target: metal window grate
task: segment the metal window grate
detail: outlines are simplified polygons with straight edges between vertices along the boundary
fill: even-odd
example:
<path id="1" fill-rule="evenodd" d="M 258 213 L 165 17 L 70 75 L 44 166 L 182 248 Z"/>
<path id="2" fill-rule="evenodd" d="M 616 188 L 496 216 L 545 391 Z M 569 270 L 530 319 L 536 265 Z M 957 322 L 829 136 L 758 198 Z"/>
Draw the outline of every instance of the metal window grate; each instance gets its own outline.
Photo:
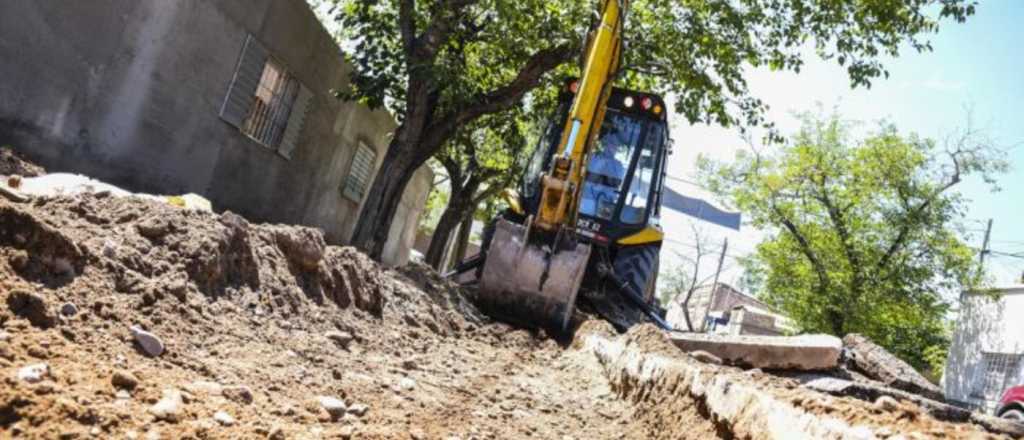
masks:
<path id="1" fill-rule="evenodd" d="M 371 180 L 376 159 L 376 151 L 371 148 L 362 142 L 359 142 L 356 152 L 352 160 L 350 171 L 343 190 L 343 195 L 355 202 L 360 202 Z"/>
<path id="2" fill-rule="evenodd" d="M 242 132 L 264 145 L 271 148 L 275 148 L 280 144 L 289 120 L 292 108 L 299 91 L 299 83 L 286 72 L 283 67 L 272 59 L 267 59 L 259 82 L 255 92 L 255 98 L 250 108 L 249 113 L 242 126 Z"/>
<path id="3" fill-rule="evenodd" d="M 983 376 L 976 381 L 972 396 L 989 400 L 999 399 L 1006 388 L 1014 383 L 1019 373 L 1022 354 L 1000 353 L 994 353 L 984 352 L 983 357 Z"/>

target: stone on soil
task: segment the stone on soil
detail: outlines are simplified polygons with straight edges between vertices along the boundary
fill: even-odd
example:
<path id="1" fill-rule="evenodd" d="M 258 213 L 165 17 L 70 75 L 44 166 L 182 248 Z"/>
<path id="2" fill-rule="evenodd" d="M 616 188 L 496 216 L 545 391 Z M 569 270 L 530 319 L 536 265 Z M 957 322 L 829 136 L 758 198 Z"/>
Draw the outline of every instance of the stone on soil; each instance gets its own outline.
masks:
<path id="1" fill-rule="evenodd" d="M 350 333 L 346 332 L 338 331 L 330 331 L 326 333 L 325 332 L 325 336 L 333 341 L 338 345 L 343 348 L 347 348 L 350 343 L 353 339 L 353 337 Z"/>
<path id="2" fill-rule="evenodd" d="M 48 328 L 53 326 L 55 322 L 55 318 L 50 312 L 47 306 L 46 301 L 41 295 L 24 290 L 14 290 L 7 296 L 7 306 L 11 312 L 26 319 L 34 326 L 44 328 Z"/>
<path id="3" fill-rule="evenodd" d="M 251 404 L 254 400 L 252 392 L 249 387 L 241 385 L 231 386 L 223 387 L 221 394 L 229 400 L 242 404 Z"/>
<path id="4" fill-rule="evenodd" d="M 940 388 L 926 379 L 911 366 L 860 334 L 848 334 L 841 340 L 846 351 L 847 359 L 855 370 L 890 387 L 918 394 L 934 400 L 944 401 L 944 394 Z"/>
<path id="5" fill-rule="evenodd" d="M 172 389 L 164 390 L 162 398 L 155 404 L 150 407 L 149 411 L 156 419 L 171 422 L 176 422 L 180 420 L 183 409 L 184 403 L 182 395 L 180 391 Z"/>
<path id="6" fill-rule="evenodd" d="M 213 419 L 221 425 L 224 426 L 233 426 L 235 423 L 235 419 L 231 415 L 224 411 L 218 411 L 214 414 Z"/>
<path id="7" fill-rule="evenodd" d="M 136 388 L 139 382 L 138 378 L 130 372 L 122 370 L 116 370 L 111 377 L 111 382 L 114 387 L 122 389 L 132 390 Z"/>
<path id="8" fill-rule="evenodd" d="M 71 317 L 75 316 L 78 312 L 78 308 L 75 304 L 71 303 L 66 303 L 61 306 L 60 314 L 66 317 Z"/>
<path id="9" fill-rule="evenodd" d="M 341 418 L 346 412 L 347 408 L 344 402 L 337 398 L 326 396 L 319 396 L 317 399 L 321 407 L 333 418 Z"/>
<path id="10" fill-rule="evenodd" d="M 352 414 L 361 417 L 366 414 L 369 408 L 366 404 L 357 403 L 348 407 L 347 411 Z"/>
<path id="11" fill-rule="evenodd" d="M 41 381 L 49 375 L 49 366 L 45 363 L 37 363 L 39 364 L 34 364 L 23 367 L 18 371 L 18 376 L 19 380 L 29 383 L 37 383 Z"/>
<path id="12" fill-rule="evenodd" d="M 700 334 L 675 332 L 670 335 L 670 340 L 678 347 L 686 352 L 705 351 L 730 364 L 767 369 L 826 370 L 837 367 L 843 344 L 838 338 L 828 335 L 774 336 L 732 335 Z"/>
<path id="13" fill-rule="evenodd" d="M 151 357 L 159 357 L 165 350 L 164 344 L 160 338 L 154 334 L 144 330 L 136 326 L 131 327 L 131 331 L 136 341 L 147 355 Z"/>
<path id="14" fill-rule="evenodd" d="M 689 353 L 690 356 L 696 360 L 705 363 L 720 365 L 723 363 L 721 359 L 705 351 L 701 350 L 697 350 Z"/>
<path id="15" fill-rule="evenodd" d="M 406 377 L 399 380 L 398 384 L 398 388 L 401 390 L 406 391 L 414 389 L 416 386 L 415 380 Z"/>

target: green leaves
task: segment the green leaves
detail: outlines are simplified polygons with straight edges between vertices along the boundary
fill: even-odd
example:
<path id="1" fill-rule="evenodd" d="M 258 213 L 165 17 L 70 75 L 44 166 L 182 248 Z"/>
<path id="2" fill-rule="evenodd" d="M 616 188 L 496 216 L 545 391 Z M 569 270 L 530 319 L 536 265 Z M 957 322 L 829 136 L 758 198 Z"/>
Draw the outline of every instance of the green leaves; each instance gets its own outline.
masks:
<path id="1" fill-rule="evenodd" d="M 851 125 L 835 115 L 820 117 L 805 113 L 803 128 L 769 155 L 739 155 L 731 165 L 703 160 L 699 165 L 704 179 L 715 193 L 747 214 L 754 225 L 769 232 L 746 267 L 756 273 L 764 299 L 793 318 L 804 331 L 833 333 L 839 336 L 853 332 L 863 333 L 921 369 L 939 357 L 935 352 L 949 343 L 943 320 L 950 306 L 947 300 L 963 289 L 974 287 L 982 281 L 974 256 L 958 227 L 966 205 L 954 188 L 966 174 L 993 175 L 1006 168 L 999 151 L 970 129 L 939 148 L 934 141 L 901 134 L 891 125 L 882 125 L 872 134 L 860 140 L 851 137 Z"/>
<path id="2" fill-rule="evenodd" d="M 930 49 L 930 43 L 922 37 L 936 31 L 941 18 L 963 21 L 974 12 L 974 1 L 958 0 L 631 0 L 626 23 L 624 69 L 619 83 L 677 95 L 676 110 L 692 123 L 703 122 L 723 125 L 764 126 L 764 103 L 750 95 L 744 75 L 748 67 L 767 66 L 773 70 L 800 71 L 807 42 L 813 43 L 820 55 L 846 67 L 852 86 L 870 86 L 873 79 L 889 75 L 877 58 L 883 54 L 895 56 L 903 43 L 920 51 Z M 456 108 L 508 82 L 534 52 L 563 44 L 580 45 L 598 4 L 598 0 L 386 0 L 381 2 L 341 1 L 336 18 L 342 23 L 344 38 L 357 42 L 351 58 L 356 67 L 348 98 L 362 98 L 374 105 L 386 104 L 399 115 L 403 114 L 408 74 L 421 68 L 441 90 L 441 103 L 446 108 Z M 416 36 L 439 24 L 450 30 L 435 57 L 422 64 L 412 64 L 402 49 L 399 10 L 402 1 L 413 3 L 412 28 Z M 572 59 L 557 70 L 569 74 L 576 68 Z"/>

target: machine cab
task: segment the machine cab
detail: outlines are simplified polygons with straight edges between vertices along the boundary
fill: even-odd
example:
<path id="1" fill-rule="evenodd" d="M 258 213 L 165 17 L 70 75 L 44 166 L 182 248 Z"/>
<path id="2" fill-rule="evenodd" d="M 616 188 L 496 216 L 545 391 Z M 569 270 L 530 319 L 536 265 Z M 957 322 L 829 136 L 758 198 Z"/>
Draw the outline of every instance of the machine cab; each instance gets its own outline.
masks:
<path id="1" fill-rule="evenodd" d="M 576 222 L 577 232 L 595 242 L 605 244 L 635 233 L 656 222 L 660 214 L 662 183 L 668 146 L 666 111 L 664 103 L 660 96 L 616 88 L 612 88 L 600 132 L 588 155 L 588 164 L 579 197 L 579 215 Z M 527 169 L 521 190 L 528 212 L 535 212 L 539 203 L 539 178 L 543 170 L 547 168 L 560 140 L 561 132 L 575 89 L 576 82 L 571 80 L 560 95 L 556 116 L 542 136 Z"/>

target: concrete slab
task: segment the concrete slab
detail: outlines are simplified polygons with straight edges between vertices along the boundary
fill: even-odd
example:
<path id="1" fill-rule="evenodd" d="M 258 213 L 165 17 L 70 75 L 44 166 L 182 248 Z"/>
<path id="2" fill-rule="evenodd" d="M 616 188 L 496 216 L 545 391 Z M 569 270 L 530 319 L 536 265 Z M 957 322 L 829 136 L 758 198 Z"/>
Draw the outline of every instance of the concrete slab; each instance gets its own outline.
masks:
<path id="1" fill-rule="evenodd" d="M 700 350 L 710 353 L 730 364 L 766 369 L 786 369 L 807 371 L 832 369 L 837 366 L 842 349 L 841 339 L 829 335 L 773 336 L 699 334 L 691 333 L 673 332 L 669 336 L 670 340 L 683 351 L 688 352 Z"/>

